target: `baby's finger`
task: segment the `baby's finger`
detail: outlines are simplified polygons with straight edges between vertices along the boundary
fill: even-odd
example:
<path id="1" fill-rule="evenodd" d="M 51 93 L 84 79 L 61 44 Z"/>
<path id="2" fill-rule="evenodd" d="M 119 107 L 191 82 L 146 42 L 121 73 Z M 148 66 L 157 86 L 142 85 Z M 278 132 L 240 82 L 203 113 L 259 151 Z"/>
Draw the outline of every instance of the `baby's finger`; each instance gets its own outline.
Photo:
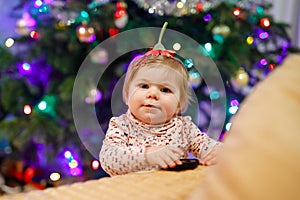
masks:
<path id="1" fill-rule="evenodd" d="M 173 159 L 173 158 L 167 155 L 167 157 L 166 155 L 163 159 L 164 161 L 168 166 L 172 168 L 176 166 L 176 164 Z"/>
<path id="2" fill-rule="evenodd" d="M 176 164 L 181 165 L 182 163 L 180 160 L 180 155 L 173 152 L 168 152 L 168 157 L 171 158 L 171 159 L 175 165 L 174 164 L 174 168 Z"/>
<path id="3" fill-rule="evenodd" d="M 164 160 L 164 159 L 160 157 L 157 161 L 157 164 L 161 167 L 165 169 L 169 168 L 168 167 L 168 165 Z"/>
<path id="4" fill-rule="evenodd" d="M 213 165 L 217 163 L 217 161 L 216 157 L 214 157 L 211 159 L 206 161 L 205 164 L 206 165 Z"/>
<path id="5" fill-rule="evenodd" d="M 210 160 L 214 157 L 210 152 L 207 156 L 199 160 L 200 164 L 203 164 L 204 165 Z"/>

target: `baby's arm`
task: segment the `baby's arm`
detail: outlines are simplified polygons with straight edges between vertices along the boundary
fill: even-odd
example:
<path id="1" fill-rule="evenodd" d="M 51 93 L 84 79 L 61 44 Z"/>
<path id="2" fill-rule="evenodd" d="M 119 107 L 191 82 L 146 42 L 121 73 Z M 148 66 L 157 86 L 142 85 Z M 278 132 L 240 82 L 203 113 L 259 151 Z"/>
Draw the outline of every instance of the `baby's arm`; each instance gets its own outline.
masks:
<path id="1" fill-rule="evenodd" d="M 220 150 L 222 146 L 220 142 L 219 144 L 215 145 L 211 151 L 204 157 L 199 160 L 200 164 L 205 165 L 213 165 L 217 163 L 218 159 L 217 160 L 217 155 Z"/>
<path id="2" fill-rule="evenodd" d="M 217 164 L 217 155 L 219 150 L 222 146 L 222 143 L 215 140 L 211 138 L 205 133 L 201 132 L 197 126 L 191 121 L 187 121 L 186 124 L 185 129 L 186 127 L 186 133 L 188 133 L 189 149 L 189 151 L 199 159 L 200 164 L 207 165 Z"/>
<path id="3" fill-rule="evenodd" d="M 132 147 L 128 145 L 129 129 L 125 126 L 126 122 L 121 121 L 117 118 L 111 118 L 108 129 L 100 152 L 99 159 L 102 167 L 108 174 L 113 175 L 118 175 L 141 170 L 145 166 L 146 162 L 144 154 L 145 152 L 145 147 L 141 146 L 142 147 Z"/>

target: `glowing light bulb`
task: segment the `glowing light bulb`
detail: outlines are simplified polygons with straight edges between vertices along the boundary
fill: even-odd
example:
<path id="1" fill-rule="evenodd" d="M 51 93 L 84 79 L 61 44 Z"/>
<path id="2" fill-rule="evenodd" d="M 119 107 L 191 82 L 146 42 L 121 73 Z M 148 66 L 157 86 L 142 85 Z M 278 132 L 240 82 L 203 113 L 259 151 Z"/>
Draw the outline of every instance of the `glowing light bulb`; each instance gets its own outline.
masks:
<path id="1" fill-rule="evenodd" d="M 72 157 L 72 155 L 70 151 L 65 151 L 64 156 L 65 158 L 70 159 L 68 158 Z"/>
<path id="2" fill-rule="evenodd" d="M 212 51 L 212 44 L 210 43 L 206 43 L 204 46 L 207 51 L 210 52 Z"/>
<path id="3" fill-rule="evenodd" d="M 40 34 L 39 33 L 35 31 L 31 31 L 30 33 L 30 37 L 34 39 L 38 39 L 40 36 Z"/>
<path id="4" fill-rule="evenodd" d="M 263 40 L 268 38 L 269 36 L 270 35 L 266 32 L 263 32 L 259 34 L 259 38 Z"/>
<path id="5" fill-rule="evenodd" d="M 255 39 L 251 36 L 249 36 L 249 38 L 248 36 L 246 40 L 247 44 L 251 45 L 252 43 L 253 45 L 254 40 Z"/>
<path id="6" fill-rule="evenodd" d="M 41 7 L 43 3 L 41 0 L 36 0 L 34 3 L 34 7 L 37 8 Z"/>
<path id="7" fill-rule="evenodd" d="M 181 49 L 181 44 L 179 43 L 174 43 L 173 48 L 176 52 L 177 51 Z"/>
<path id="8" fill-rule="evenodd" d="M 41 110 L 45 110 L 47 107 L 47 103 L 44 101 L 42 101 L 38 104 L 38 108 Z"/>
<path id="9" fill-rule="evenodd" d="M 178 2 L 177 4 L 177 8 L 180 8 L 178 9 L 183 8 L 184 4 L 182 2 Z"/>
<path id="10" fill-rule="evenodd" d="M 241 11 L 239 8 L 235 8 L 233 11 L 233 13 L 235 16 L 239 16 L 241 12 Z"/>
<path id="11" fill-rule="evenodd" d="M 231 127 L 232 123 L 230 122 L 228 122 L 225 126 L 226 131 L 229 131 Z"/>
<path id="12" fill-rule="evenodd" d="M 230 101 L 230 106 L 239 106 L 239 104 L 238 100 L 234 99 Z"/>
<path id="13" fill-rule="evenodd" d="M 97 160 L 93 160 L 91 164 L 93 170 L 95 170 L 99 169 L 100 165 L 100 162 Z"/>
<path id="14" fill-rule="evenodd" d="M 270 26 L 270 24 L 271 24 L 269 19 L 267 18 L 263 18 L 260 20 L 260 24 L 261 26 L 266 28 Z"/>
<path id="15" fill-rule="evenodd" d="M 24 71 L 30 71 L 31 69 L 31 67 L 29 63 L 23 63 L 22 67 Z"/>
<path id="16" fill-rule="evenodd" d="M 234 114 L 238 111 L 239 107 L 237 106 L 233 106 L 229 108 L 229 112 L 230 114 Z"/>
<path id="17" fill-rule="evenodd" d="M 24 104 L 23 110 L 24 114 L 28 115 L 31 114 L 32 110 L 31 106 L 27 104 L 25 106 Z"/>
<path id="18" fill-rule="evenodd" d="M 60 178 L 61 177 L 59 173 L 56 172 L 52 172 L 54 173 L 51 173 L 49 178 L 50 178 L 51 181 L 58 181 Z"/>
<path id="19" fill-rule="evenodd" d="M 69 167 L 72 168 L 76 168 L 78 166 L 78 162 L 77 161 L 73 159 L 74 160 L 70 160 L 72 161 L 68 163 Z"/>
<path id="20" fill-rule="evenodd" d="M 13 46 L 14 44 L 14 40 L 12 38 L 8 38 L 5 42 L 5 46 L 9 48 Z"/>

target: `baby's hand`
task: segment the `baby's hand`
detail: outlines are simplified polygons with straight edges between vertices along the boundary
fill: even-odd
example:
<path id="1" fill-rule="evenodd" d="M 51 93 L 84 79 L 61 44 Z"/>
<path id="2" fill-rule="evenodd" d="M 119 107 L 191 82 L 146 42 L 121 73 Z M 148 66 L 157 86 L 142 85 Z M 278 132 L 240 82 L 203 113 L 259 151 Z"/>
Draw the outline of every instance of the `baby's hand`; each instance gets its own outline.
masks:
<path id="1" fill-rule="evenodd" d="M 180 160 L 180 157 L 184 155 L 184 154 L 183 150 L 177 147 L 169 146 L 160 146 L 158 147 L 149 147 L 146 149 L 146 153 L 145 156 L 147 161 L 151 166 L 158 165 L 163 168 L 166 169 L 169 167 L 173 168 L 174 167 L 178 164 L 178 165 L 182 164 Z"/>
<path id="2" fill-rule="evenodd" d="M 223 145 L 218 145 L 214 147 L 205 157 L 200 159 L 199 162 L 200 164 L 205 165 L 213 165 L 217 163 L 217 155 L 220 150 L 222 146 Z"/>

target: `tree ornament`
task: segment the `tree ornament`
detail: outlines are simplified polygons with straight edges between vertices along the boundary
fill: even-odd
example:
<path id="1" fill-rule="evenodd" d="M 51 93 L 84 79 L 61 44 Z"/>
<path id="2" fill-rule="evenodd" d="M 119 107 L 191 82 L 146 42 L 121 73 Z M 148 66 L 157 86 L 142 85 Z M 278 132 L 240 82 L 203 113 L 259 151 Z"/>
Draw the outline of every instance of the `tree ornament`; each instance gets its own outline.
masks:
<path id="1" fill-rule="evenodd" d="M 247 72 L 244 72 L 246 71 L 242 68 L 240 68 L 237 72 L 236 76 L 231 80 L 233 81 L 231 81 L 234 86 L 238 87 L 242 87 L 248 84 L 249 80 L 249 76 Z"/>
<path id="2" fill-rule="evenodd" d="M 117 2 L 116 5 L 116 10 L 114 14 L 114 22 L 116 27 L 120 29 L 124 28 L 128 22 L 128 15 L 126 10 L 127 6 L 128 5 L 124 2 Z"/>
<path id="3" fill-rule="evenodd" d="M 93 27 L 89 26 L 88 26 L 86 22 L 82 22 L 82 25 L 78 26 L 76 30 L 77 38 L 78 36 L 79 41 L 89 43 L 93 42 L 96 38 L 95 31 Z"/>
<path id="4" fill-rule="evenodd" d="M 126 10 L 127 8 L 127 4 L 125 2 L 121 1 L 120 1 L 116 3 L 116 9 L 119 10 Z"/>
<path id="5" fill-rule="evenodd" d="M 16 29 L 17 33 L 21 35 L 21 36 L 25 36 L 29 34 L 29 33 L 35 29 L 36 25 L 36 21 L 31 17 L 29 13 L 25 12 L 22 17 L 21 19 L 17 20 L 16 25 Z"/>

